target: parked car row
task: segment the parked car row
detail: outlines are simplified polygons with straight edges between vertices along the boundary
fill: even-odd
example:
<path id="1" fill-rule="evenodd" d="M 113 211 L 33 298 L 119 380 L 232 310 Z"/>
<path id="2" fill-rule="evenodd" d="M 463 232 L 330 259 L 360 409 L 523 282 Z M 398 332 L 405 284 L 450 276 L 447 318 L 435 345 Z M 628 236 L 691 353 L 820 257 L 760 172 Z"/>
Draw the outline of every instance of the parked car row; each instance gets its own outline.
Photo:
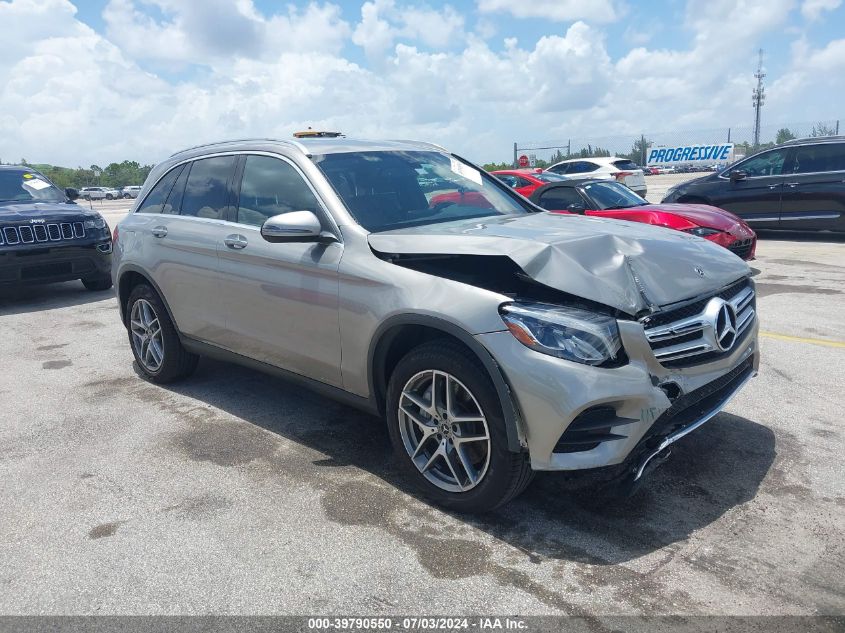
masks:
<path id="1" fill-rule="evenodd" d="M 85 187 L 79 190 L 78 189 L 79 197 L 85 200 L 108 200 L 137 198 L 137 197 L 143 187 L 139 185 L 134 185 L 130 186 L 125 186 L 119 189 L 107 187 Z"/>

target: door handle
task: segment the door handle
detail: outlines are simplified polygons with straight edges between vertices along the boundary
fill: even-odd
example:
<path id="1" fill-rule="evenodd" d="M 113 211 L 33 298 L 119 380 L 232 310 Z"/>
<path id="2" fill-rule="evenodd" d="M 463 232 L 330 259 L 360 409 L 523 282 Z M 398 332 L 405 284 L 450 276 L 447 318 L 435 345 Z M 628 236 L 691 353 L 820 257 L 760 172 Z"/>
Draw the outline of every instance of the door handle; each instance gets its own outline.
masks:
<path id="1" fill-rule="evenodd" d="M 157 226 L 153 228 L 152 227 L 151 232 L 154 237 L 161 238 L 167 235 L 168 232 L 166 226 Z"/>
<path id="2" fill-rule="evenodd" d="M 245 248 L 248 244 L 248 240 L 242 235 L 236 234 L 227 236 L 224 240 L 224 243 L 227 247 L 238 250 Z"/>
<path id="3" fill-rule="evenodd" d="M 773 190 L 778 188 L 782 185 L 776 184 L 778 185 L 769 185 L 768 189 Z"/>
<path id="4" fill-rule="evenodd" d="M 801 183 L 795 182 L 791 183 L 787 183 L 785 184 L 791 188 L 793 188 L 799 185 Z"/>

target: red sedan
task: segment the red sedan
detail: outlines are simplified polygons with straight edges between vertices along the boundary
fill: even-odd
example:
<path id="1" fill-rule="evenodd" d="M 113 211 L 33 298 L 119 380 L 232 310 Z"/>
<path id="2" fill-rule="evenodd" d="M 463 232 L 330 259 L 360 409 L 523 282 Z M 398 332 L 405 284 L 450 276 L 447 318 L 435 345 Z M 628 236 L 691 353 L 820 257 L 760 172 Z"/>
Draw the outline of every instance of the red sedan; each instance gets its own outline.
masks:
<path id="1" fill-rule="evenodd" d="M 652 204 L 623 185 L 612 181 L 596 179 L 551 183 L 535 189 L 530 196 L 531 201 L 544 209 L 561 213 L 573 213 L 626 220 L 662 226 L 682 231 L 705 238 L 728 249 L 744 260 L 754 259 L 756 247 L 756 234 L 744 221 L 726 210 L 704 204 Z"/>
<path id="2" fill-rule="evenodd" d="M 566 181 L 566 178 L 553 172 L 547 172 L 540 169 L 527 169 L 525 170 L 499 170 L 490 172 L 490 173 L 525 197 L 529 197 L 537 189 L 547 184 Z"/>

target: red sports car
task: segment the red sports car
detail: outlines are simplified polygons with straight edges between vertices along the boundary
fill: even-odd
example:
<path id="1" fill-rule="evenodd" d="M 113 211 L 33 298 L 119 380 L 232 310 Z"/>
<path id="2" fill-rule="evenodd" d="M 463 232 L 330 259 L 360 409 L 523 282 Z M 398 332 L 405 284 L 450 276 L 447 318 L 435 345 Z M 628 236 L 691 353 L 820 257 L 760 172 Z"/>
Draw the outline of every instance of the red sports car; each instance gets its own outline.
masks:
<path id="1" fill-rule="evenodd" d="M 500 170 L 489 172 L 493 175 L 525 197 L 529 197 L 538 188 L 550 183 L 566 181 L 566 178 L 553 172 L 548 172 L 538 169 L 512 170 Z"/>
<path id="2" fill-rule="evenodd" d="M 551 183 L 535 189 L 529 197 L 538 206 L 551 211 L 563 213 L 574 213 L 634 221 L 672 228 L 705 238 L 728 249 L 744 260 L 754 259 L 757 239 L 753 230 L 742 220 L 726 210 L 704 204 L 652 204 L 623 185 L 612 181 L 592 179 Z"/>

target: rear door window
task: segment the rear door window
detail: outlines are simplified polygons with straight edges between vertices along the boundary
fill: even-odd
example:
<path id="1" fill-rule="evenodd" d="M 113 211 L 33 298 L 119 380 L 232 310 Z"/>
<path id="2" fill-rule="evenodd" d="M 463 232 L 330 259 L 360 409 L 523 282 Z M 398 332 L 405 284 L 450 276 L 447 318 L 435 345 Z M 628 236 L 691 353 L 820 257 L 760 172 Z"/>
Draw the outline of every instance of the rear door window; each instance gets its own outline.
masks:
<path id="1" fill-rule="evenodd" d="M 786 171 L 790 173 L 812 173 L 838 171 L 845 171 L 845 144 L 832 143 L 802 146 L 796 148 L 791 168 Z"/>
<path id="2" fill-rule="evenodd" d="M 211 219 L 225 219 L 229 198 L 229 183 L 237 158 L 233 156 L 220 156 L 193 161 L 182 198 L 181 209 L 182 215 Z"/>
<path id="3" fill-rule="evenodd" d="M 142 213 L 155 214 L 162 213 L 166 202 L 175 182 L 185 167 L 184 165 L 179 165 L 163 176 L 146 197 L 138 209 L 137 213 Z"/>

